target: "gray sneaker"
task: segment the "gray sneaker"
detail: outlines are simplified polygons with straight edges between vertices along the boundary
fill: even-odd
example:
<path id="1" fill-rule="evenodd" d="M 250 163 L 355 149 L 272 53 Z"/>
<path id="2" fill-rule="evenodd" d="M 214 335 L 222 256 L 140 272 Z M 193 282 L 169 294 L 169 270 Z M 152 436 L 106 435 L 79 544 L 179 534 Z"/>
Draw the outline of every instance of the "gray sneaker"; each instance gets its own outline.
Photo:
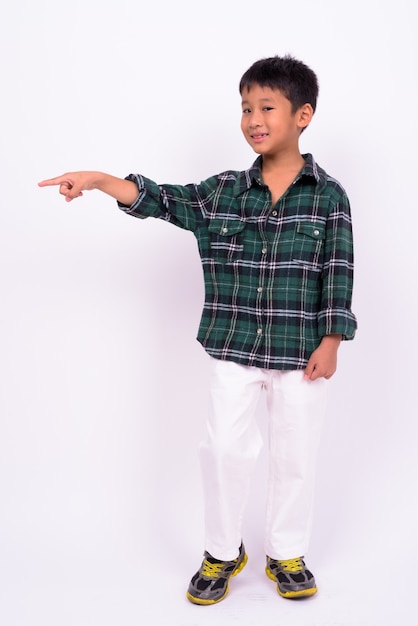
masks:
<path id="1" fill-rule="evenodd" d="M 301 598 L 311 596 L 317 592 L 317 589 L 314 576 L 306 567 L 302 557 L 286 560 L 276 560 L 267 556 L 266 572 L 268 577 L 277 583 L 277 589 L 279 594 L 283 597 L 293 599 Z"/>
<path id="2" fill-rule="evenodd" d="M 238 574 L 244 567 L 247 562 L 248 558 L 243 544 L 241 544 L 238 557 L 234 560 L 230 561 L 221 561 L 214 558 L 207 552 L 204 553 L 204 559 L 200 568 L 196 573 L 191 580 L 186 596 L 192 603 L 203 605 L 213 604 L 219 602 L 225 598 L 228 592 L 230 578 Z"/>

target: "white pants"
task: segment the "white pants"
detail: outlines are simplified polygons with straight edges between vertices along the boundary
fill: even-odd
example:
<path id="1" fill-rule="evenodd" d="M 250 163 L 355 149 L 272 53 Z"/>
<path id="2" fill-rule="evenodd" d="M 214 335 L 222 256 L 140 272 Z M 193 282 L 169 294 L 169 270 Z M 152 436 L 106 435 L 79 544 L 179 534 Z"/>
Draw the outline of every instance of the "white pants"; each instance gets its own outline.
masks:
<path id="1" fill-rule="evenodd" d="M 203 480 L 205 513 L 205 549 L 217 559 L 231 560 L 237 557 L 242 538 L 242 519 L 247 500 L 252 473 L 263 443 L 255 415 L 262 389 L 266 390 L 269 421 L 269 446 L 270 458 L 264 547 L 266 554 L 275 559 L 287 559 L 306 555 L 311 528 L 316 461 L 326 403 L 327 382 L 322 378 L 315 381 L 304 380 L 302 370 L 290 371 L 266 370 L 211 358 L 211 409 L 207 424 L 207 436 L 199 449 Z"/>

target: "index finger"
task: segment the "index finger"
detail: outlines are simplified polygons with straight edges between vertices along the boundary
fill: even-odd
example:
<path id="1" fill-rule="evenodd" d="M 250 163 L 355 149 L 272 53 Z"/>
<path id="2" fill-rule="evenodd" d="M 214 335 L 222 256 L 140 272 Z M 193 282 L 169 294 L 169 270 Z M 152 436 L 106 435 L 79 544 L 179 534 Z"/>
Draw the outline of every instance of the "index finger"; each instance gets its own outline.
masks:
<path id="1" fill-rule="evenodd" d="M 70 182 L 71 183 L 68 176 L 64 175 L 53 178 L 49 179 L 48 179 L 38 182 L 38 186 L 42 187 L 49 186 L 59 185 L 66 182 Z"/>

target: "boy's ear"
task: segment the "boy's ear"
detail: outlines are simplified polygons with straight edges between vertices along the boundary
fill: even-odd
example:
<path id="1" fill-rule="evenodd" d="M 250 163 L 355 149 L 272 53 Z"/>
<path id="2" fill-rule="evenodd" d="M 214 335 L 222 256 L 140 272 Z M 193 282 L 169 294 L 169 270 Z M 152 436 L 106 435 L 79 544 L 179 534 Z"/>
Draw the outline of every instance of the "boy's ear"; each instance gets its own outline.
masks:
<path id="1" fill-rule="evenodd" d="M 298 110 L 297 114 L 297 118 L 298 126 L 302 129 L 306 128 L 310 123 L 312 119 L 314 112 L 311 104 L 306 103 Z"/>

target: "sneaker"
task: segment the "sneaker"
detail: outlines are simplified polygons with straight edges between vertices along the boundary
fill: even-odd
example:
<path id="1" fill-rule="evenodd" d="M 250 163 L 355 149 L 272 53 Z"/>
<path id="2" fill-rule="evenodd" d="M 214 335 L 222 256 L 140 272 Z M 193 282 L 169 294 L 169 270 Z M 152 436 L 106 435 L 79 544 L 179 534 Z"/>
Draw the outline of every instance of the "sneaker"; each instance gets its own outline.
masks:
<path id="1" fill-rule="evenodd" d="M 230 561 L 221 561 L 214 558 L 207 552 L 204 553 L 204 559 L 200 568 L 191 580 L 186 596 L 193 603 L 201 605 L 207 605 L 217 603 L 224 599 L 228 592 L 229 580 L 231 577 L 236 575 L 243 569 L 246 564 L 248 559 L 243 544 L 241 544 L 238 557 L 234 560 Z"/>
<path id="2" fill-rule="evenodd" d="M 278 593 L 283 597 L 292 599 L 306 597 L 313 595 L 317 592 L 317 589 L 314 576 L 306 567 L 302 557 L 286 560 L 276 560 L 267 556 L 266 572 L 268 577 L 277 583 Z"/>

